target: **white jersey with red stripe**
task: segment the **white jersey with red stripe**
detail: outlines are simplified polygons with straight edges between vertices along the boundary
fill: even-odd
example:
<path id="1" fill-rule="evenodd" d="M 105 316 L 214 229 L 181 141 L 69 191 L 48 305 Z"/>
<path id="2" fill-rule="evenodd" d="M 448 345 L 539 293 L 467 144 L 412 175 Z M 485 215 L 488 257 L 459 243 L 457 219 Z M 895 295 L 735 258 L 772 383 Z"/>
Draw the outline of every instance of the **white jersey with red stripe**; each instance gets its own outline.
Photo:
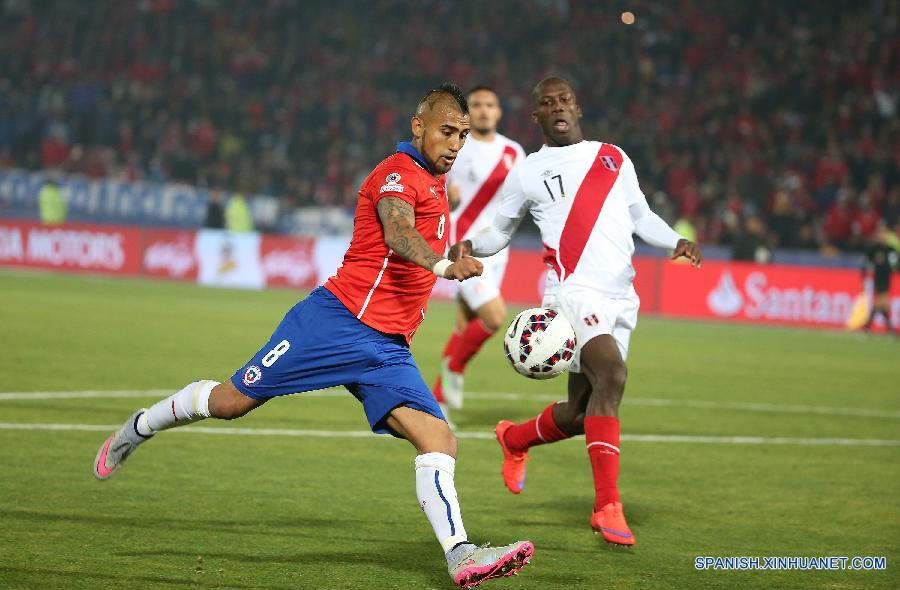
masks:
<path id="1" fill-rule="evenodd" d="M 634 246 L 632 234 L 636 233 L 651 245 L 673 249 L 681 237 L 651 211 L 639 186 L 633 163 L 623 150 L 611 144 L 592 141 L 583 141 L 572 145 L 560 147 L 545 146 L 528 156 L 511 171 L 502 189 L 502 200 L 491 228 L 473 237 L 473 254 L 478 255 L 490 254 L 507 245 L 512 233 L 526 212 L 530 212 L 540 231 L 545 250 L 545 262 L 551 270 L 548 277 L 549 290 L 564 283 L 567 289 L 588 289 L 611 298 L 632 296 L 634 272 L 632 261 Z"/>
<path id="2" fill-rule="evenodd" d="M 500 202 L 500 188 L 512 167 L 526 156 L 520 144 L 497 132 L 492 141 L 482 141 L 470 135 L 460 151 L 452 168 L 446 175 L 447 185 L 454 184 L 459 188 L 460 204 L 451 214 L 451 244 L 468 238 L 491 224 Z"/>

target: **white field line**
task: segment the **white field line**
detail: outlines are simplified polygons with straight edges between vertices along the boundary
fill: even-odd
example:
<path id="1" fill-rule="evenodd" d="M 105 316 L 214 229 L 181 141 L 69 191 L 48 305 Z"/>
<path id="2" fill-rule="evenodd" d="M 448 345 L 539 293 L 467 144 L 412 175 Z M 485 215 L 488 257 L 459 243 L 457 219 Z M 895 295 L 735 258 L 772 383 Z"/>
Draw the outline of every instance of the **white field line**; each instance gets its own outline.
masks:
<path id="1" fill-rule="evenodd" d="M 12 392 L 0 392 L 0 401 L 33 400 L 76 399 L 109 398 L 113 399 L 136 398 L 163 398 L 177 391 L 170 389 L 153 389 L 151 390 L 107 390 L 63 391 Z M 334 390 L 311 391 L 301 395 L 307 397 L 339 397 L 349 394 Z"/>
<path id="2" fill-rule="evenodd" d="M 116 399 L 123 398 L 149 397 L 170 395 L 175 392 L 169 390 L 88 390 L 84 391 L 47 391 L 25 392 L 8 392 L 0 393 L 0 401 L 31 400 L 76 399 L 105 398 L 112 398 Z"/>
<path id="3" fill-rule="evenodd" d="M 637 406 L 712 409 L 742 410 L 760 412 L 834 415 L 872 417 L 900 419 L 900 411 L 885 410 L 792 404 L 780 404 L 677 399 L 665 398 L 646 398 L 625 396 L 622 404 Z M 559 396 L 539 394 L 535 395 L 511 393 L 489 393 L 467 392 L 465 396 L 472 399 L 499 400 L 515 401 L 529 399 L 540 401 L 553 401 L 563 399 Z"/>
<path id="4" fill-rule="evenodd" d="M 643 398 L 626 396 L 623 400 L 624 405 L 638 406 L 734 410 L 773 413 L 835 415 L 896 419 L 900 419 L 900 411 L 793 404 L 782 404 L 697 400 L 688 400 L 664 398 Z M 155 390 L 65 391 L 12 392 L 0 392 L 0 401 L 66 399 L 115 398 L 145 398 L 162 397 L 171 394 L 173 390 L 153 389 Z M 466 399 L 493 401 L 553 401 L 560 400 L 559 396 L 543 394 L 530 394 L 495 392 L 466 392 Z M 342 397 L 348 393 L 336 388 L 299 394 L 305 397 L 317 397 L 321 398 Z"/>
<path id="5" fill-rule="evenodd" d="M 624 434 L 620 439 L 627 442 L 709 444 L 780 445 L 823 446 L 870 446 L 893 447 L 900 446 L 900 440 L 880 439 L 768 437 L 746 436 L 706 436 L 684 435 Z M 330 438 L 374 438 L 378 436 L 369 431 L 344 431 L 297 429 L 247 428 L 187 426 L 169 431 L 184 434 L 206 434 L 240 436 L 276 436 Z M 41 431 L 79 431 L 108 433 L 117 429 L 120 425 L 63 424 L 47 423 L 0 423 L 0 430 Z M 455 432 L 457 438 L 468 439 L 490 440 L 494 438 L 493 432 Z"/>

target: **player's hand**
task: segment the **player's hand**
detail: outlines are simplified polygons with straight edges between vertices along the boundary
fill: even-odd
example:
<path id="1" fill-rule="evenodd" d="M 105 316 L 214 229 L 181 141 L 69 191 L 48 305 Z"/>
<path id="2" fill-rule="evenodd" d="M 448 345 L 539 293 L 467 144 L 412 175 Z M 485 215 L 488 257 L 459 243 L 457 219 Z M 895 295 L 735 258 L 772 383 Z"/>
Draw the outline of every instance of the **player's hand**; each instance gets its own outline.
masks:
<path id="1" fill-rule="evenodd" d="M 449 249 L 448 258 L 452 261 L 456 261 L 463 257 L 470 256 L 472 249 L 470 240 L 464 240 L 454 245 Z"/>
<path id="2" fill-rule="evenodd" d="M 692 266 L 699 269 L 702 265 L 702 254 L 698 245 L 692 241 L 682 238 L 678 242 L 676 247 L 671 257 L 673 260 L 678 258 L 683 257 L 689 260 Z"/>
<path id="3" fill-rule="evenodd" d="M 483 271 L 483 265 L 480 261 L 473 257 L 467 256 L 463 256 L 448 267 L 444 274 L 444 278 L 455 280 L 462 281 L 475 276 L 480 276 Z"/>

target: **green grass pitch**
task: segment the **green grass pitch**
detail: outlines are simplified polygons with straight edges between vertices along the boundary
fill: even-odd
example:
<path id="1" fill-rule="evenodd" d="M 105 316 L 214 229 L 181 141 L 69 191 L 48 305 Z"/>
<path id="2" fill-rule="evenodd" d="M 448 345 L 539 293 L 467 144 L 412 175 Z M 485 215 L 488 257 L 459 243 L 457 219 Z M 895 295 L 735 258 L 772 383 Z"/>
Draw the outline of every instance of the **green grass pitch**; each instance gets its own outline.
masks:
<path id="1" fill-rule="evenodd" d="M 0 588 L 451 588 L 443 556 L 415 499 L 411 446 L 388 437 L 282 436 L 271 430 L 361 431 L 368 425 L 351 395 L 295 396 L 274 401 L 238 422 L 206 421 L 204 428 L 270 430 L 258 436 L 184 430 L 164 433 L 139 450 L 112 481 L 96 482 L 90 464 L 106 433 L 89 429 L 95 425 L 118 425 L 135 409 L 157 399 L 197 378 L 225 379 L 259 347 L 299 294 L 288 291 L 251 292 L 202 288 L 188 284 L 3 272 L 0 280 L 0 484 Z M 587 526 L 594 489 L 582 439 L 534 449 L 524 493 L 516 498 L 506 491 L 499 477 L 500 451 L 488 435 L 499 418 L 525 420 L 565 391 L 565 379 L 534 383 L 515 374 L 507 365 L 496 337 L 469 367 L 466 387 L 475 393 L 454 416 L 462 434 L 456 483 L 471 540 L 498 544 L 529 537 L 537 546 L 533 563 L 517 578 L 488 582 L 484 587 L 533 589 L 776 588 L 899 588 L 900 578 L 900 445 L 775 443 L 777 438 L 900 440 L 900 342 L 884 336 L 685 322 L 643 316 L 632 343 L 629 380 L 622 412 L 624 435 L 620 484 L 626 513 L 639 542 L 632 550 L 604 545 Z M 696 571 L 694 557 L 701 556 L 886 556 L 885 571 Z M 426 380 L 431 382 L 454 314 L 450 303 L 434 303 L 413 348 Z M 117 397 L 10 396 L 8 392 L 52 392 L 130 389 Z M 45 424 L 87 425 L 85 431 L 36 429 Z M 714 438 L 691 437 L 757 437 L 754 445 Z M 637 435 L 674 436 L 641 440 Z"/>

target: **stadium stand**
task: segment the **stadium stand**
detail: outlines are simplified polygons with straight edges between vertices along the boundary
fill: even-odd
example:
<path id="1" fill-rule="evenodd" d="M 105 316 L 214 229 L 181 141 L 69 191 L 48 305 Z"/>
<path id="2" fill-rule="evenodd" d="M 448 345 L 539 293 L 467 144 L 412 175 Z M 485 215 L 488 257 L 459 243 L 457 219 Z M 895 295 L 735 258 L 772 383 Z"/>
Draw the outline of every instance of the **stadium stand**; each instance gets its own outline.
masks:
<path id="1" fill-rule="evenodd" d="M 306 205 L 351 206 L 361 177 L 407 133 L 406 114 L 424 88 L 447 79 L 463 86 L 490 83 L 505 100 L 504 131 L 533 151 L 540 141 L 530 119 L 529 92 L 538 78 L 551 73 L 567 76 L 577 87 L 589 135 L 621 145 L 633 156 L 650 203 L 672 222 L 681 219 L 703 242 L 731 245 L 745 241 L 746 222 L 771 248 L 860 248 L 882 222 L 897 228 L 900 215 L 900 130 L 897 113 L 900 92 L 899 2 L 769 1 L 734 3 L 724 12 L 716 1 L 629 2 L 637 22 L 627 27 L 607 4 L 558 0 L 459 2 L 192 1 L 92 2 L 6 0 L 0 14 L 0 168 L 43 169 L 122 179 L 179 182 L 234 192 L 277 196 L 283 211 Z"/>

